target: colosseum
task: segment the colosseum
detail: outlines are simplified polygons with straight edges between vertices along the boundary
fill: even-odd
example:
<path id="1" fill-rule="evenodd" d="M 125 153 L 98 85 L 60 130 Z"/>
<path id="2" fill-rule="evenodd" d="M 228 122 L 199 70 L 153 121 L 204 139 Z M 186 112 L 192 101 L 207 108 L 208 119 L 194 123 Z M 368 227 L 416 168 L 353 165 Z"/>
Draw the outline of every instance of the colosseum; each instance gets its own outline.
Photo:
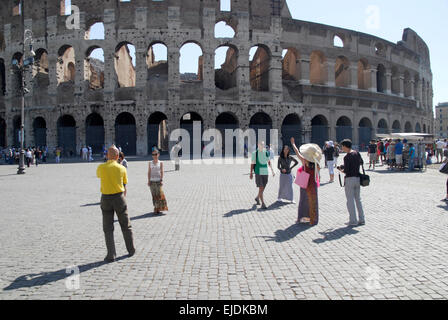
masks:
<path id="1" fill-rule="evenodd" d="M 415 31 L 405 28 L 401 42 L 393 43 L 371 35 L 337 27 L 293 19 L 285 0 L 73 0 L 69 10 L 66 0 L 9 0 L 2 3 L 0 26 L 0 146 L 18 146 L 21 117 L 22 74 L 19 68 L 13 68 L 13 59 L 19 65 L 24 64 L 22 44 L 25 29 L 32 30 L 35 63 L 23 72 L 26 88 L 24 125 L 26 145 L 47 146 L 51 149 L 61 145 L 66 154 L 75 154 L 84 145 L 91 145 L 96 153 L 105 145 L 116 143 L 129 155 L 147 155 L 154 144 L 167 151 L 170 131 L 179 128 L 191 130 L 193 122 L 200 122 L 202 129 L 269 128 L 279 129 L 279 143 L 286 143 L 292 135 L 300 142 L 314 142 L 322 145 L 324 141 L 351 138 L 355 145 L 364 146 L 377 133 L 400 132 L 433 132 L 432 77 L 428 47 Z M 197 45 L 202 53 L 196 62 L 199 70 L 193 74 L 180 73 L 181 47 L 191 44 Z M 99 22 L 104 26 L 104 39 L 89 39 L 90 28 Z M 233 29 L 234 37 L 220 37 L 215 34 L 216 24 L 224 24 Z M 153 49 L 156 45 L 166 47 L 167 60 L 156 60 Z M 216 69 L 215 58 L 216 50 L 226 50 L 224 63 Z M 104 52 L 104 62 L 91 57 L 92 51 L 99 49 Z M 128 48 L 135 47 L 135 64 Z"/>

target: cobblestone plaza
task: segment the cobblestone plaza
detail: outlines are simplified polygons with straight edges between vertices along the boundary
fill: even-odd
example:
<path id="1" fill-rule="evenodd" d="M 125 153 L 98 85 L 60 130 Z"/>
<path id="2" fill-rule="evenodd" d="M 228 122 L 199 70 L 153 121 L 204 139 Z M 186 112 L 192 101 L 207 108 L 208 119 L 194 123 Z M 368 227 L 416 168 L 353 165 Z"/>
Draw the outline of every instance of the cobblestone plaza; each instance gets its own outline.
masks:
<path id="1" fill-rule="evenodd" d="M 180 172 L 176 172 L 172 163 L 167 162 L 164 186 L 170 212 L 162 216 L 154 216 L 151 198 L 147 185 L 147 161 L 134 161 L 129 163 L 128 205 L 134 231 L 137 253 L 128 259 L 118 222 L 115 229 L 118 259 L 116 263 L 106 264 L 102 261 L 106 253 L 99 202 L 99 181 L 94 174 L 98 163 L 52 164 L 29 168 L 24 176 L 15 175 L 16 166 L 0 166 L 1 219 L 0 230 L 0 299 L 334 299 L 448 299 L 446 232 L 448 223 L 447 206 L 439 200 L 444 196 L 446 177 L 431 168 L 423 173 L 391 173 L 380 167 L 371 174 L 371 187 L 361 189 L 366 218 L 366 226 L 347 228 L 348 216 L 343 189 L 336 183 L 323 185 L 319 190 L 320 225 L 312 228 L 296 225 L 297 204 L 277 204 L 278 176 L 270 178 L 265 195 L 268 211 L 254 207 L 255 182 L 249 180 L 249 165 L 182 165 Z M 79 287 L 74 275 L 66 272 L 71 265 L 79 271 Z M 322 172 L 322 182 L 328 181 L 328 172 L 325 168 Z M 297 185 L 294 191 L 297 202 L 299 191 Z"/>

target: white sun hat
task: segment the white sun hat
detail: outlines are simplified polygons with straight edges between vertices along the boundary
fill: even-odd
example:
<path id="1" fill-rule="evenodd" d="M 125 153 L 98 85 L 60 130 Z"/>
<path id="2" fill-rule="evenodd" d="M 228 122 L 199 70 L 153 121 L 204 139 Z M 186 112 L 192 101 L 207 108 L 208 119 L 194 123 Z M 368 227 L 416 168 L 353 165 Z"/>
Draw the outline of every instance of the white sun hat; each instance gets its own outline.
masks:
<path id="1" fill-rule="evenodd" d="M 318 164 L 319 164 L 322 158 L 322 149 L 316 144 L 304 144 L 299 148 L 299 152 L 302 157 L 306 160 L 313 163 Z"/>

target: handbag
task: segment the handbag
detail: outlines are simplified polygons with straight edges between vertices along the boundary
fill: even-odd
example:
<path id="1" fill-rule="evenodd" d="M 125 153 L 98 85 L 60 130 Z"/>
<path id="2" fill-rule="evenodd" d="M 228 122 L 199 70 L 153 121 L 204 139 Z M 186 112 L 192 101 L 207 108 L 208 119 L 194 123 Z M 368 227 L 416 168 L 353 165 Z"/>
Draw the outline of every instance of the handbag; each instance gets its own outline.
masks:
<path id="1" fill-rule="evenodd" d="M 444 164 L 440 167 L 439 172 L 441 173 L 448 174 L 448 162 Z"/>
<path id="2" fill-rule="evenodd" d="M 366 187 L 370 185 L 370 178 L 369 176 L 365 174 L 365 170 L 362 161 L 362 165 L 363 173 L 360 173 L 360 184 L 362 187 Z M 339 182 L 341 187 L 344 187 L 345 185 L 345 181 L 343 186 L 342 184 L 341 177 L 341 176 L 339 173 Z M 361 162 L 362 160 L 361 156 L 358 152 L 358 157 L 359 155 Z"/>
<path id="3" fill-rule="evenodd" d="M 307 189 L 309 181 L 310 176 L 302 167 L 298 169 L 295 181 L 295 185 L 296 184 L 302 188 L 305 189 Z"/>

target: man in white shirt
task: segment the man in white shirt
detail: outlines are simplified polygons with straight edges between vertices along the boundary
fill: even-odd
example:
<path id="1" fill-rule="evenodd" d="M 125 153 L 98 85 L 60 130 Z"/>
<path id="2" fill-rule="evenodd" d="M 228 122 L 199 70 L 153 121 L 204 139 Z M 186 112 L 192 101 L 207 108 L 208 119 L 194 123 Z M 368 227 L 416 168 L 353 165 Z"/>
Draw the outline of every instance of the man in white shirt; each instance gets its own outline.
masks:
<path id="1" fill-rule="evenodd" d="M 436 155 L 437 163 L 441 163 L 443 160 L 443 150 L 445 147 L 445 142 L 444 142 L 439 139 L 436 143 Z M 439 154 L 440 156 L 440 162 L 439 159 Z"/>
<path id="2" fill-rule="evenodd" d="M 82 159 L 84 160 L 88 160 L 88 149 L 84 146 L 82 149 Z"/>

